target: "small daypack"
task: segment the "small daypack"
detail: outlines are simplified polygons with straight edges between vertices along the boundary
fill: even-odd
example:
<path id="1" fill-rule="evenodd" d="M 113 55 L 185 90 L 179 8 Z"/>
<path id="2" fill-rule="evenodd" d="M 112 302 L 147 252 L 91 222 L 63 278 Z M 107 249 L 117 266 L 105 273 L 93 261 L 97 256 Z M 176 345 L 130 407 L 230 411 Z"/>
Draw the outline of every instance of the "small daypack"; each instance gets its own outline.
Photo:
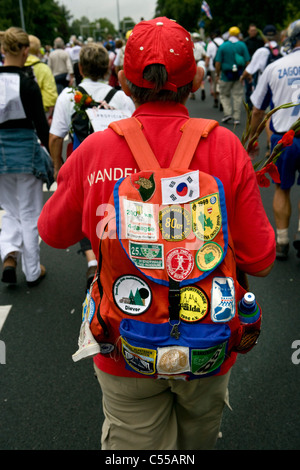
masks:
<path id="1" fill-rule="evenodd" d="M 175 377 L 189 380 L 227 372 L 235 361 L 237 349 L 244 352 L 253 346 L 241 342 L 244 331 L 237 314 L 237 304 L 246 291 L 238 282 L 234 248 L 228 225 L 223 185 L 219 179 L 198 170 L 190 170 L 189 166 L 201 138 L 206 138 L 211 130 L 219 124 L 215 121 L 200 119 L 189 119 L 182 129 L 182 136 L 169 168 L 161 169 L 142 131 L 140 123 L 135 117 L 109 124 L 111 128 L 127 142 L 141 171 L 121 179 L 117 182 L 107 207 L 108 215 L 104 221 L 99 247 L 98 269 L 83 307 L 83 319 L 79 340 L 79 349 L 73 356 L 74 361 L 99 353 L 109 354 L 118 361 L 122 360 L 127 370 L 145 377 L 164 378 Z"/>
<path id="2" fill-rule="evenodd" d="M 79 146 L 87 136 L 94 132 L 93 127 L 87 114 L 82 115 L 82 113 L 74 112 L 71 118 L 71 127 L 73 135 L 72 134 L 73 146 L 73 150 Z M 108 104 L 112 98 L 118 90 L 111 88 L 111 89 L 106 96 L 103 101 L 104 101 Z M 83 94 L 87 93 L 81 85 L 76 88 Z M 100 107 L 98 108 L 103 108 L 102 103 L 96 103 Z M 94 101 L 92 106 L 96 106 Z"/>

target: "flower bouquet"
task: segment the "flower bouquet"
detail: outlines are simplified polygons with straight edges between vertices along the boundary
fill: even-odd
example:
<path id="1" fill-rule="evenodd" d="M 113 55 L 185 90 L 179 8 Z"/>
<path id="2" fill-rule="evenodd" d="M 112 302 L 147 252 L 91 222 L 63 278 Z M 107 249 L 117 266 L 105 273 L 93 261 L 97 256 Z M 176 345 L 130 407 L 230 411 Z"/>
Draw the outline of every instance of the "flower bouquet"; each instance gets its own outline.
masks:
<path id="1" fill-rule="evenodd" d="M 256 171 L 257 181 L 260 187 L 270 187 L 270 181 L 265 174 L 268 174 L 272 178 L 274 182 L 280 184 L 280 176 L 276 165 L 275 164 L 284 149 L 288 146 L 292 145 L 294 136 L 300 132 L 300 118 L 295 121 L 288 131 L 284 134 L 282 138 L 273 149 L 270 155 L 266 157 L 262 160 L 253 164 L 254 170 Z M 248 153 L 254 150 L 258 145 L 258 138 L 265 127 L 270 117 L 280 109 L 284 109 L 298 105 L 294 103 L 288 103 L 277 107 L 268 112 L 265 117 L 257 128 L 256 131 L 251 138 L 249 138 L 251 134 L 251 119 L 252 111 L 250 111 L 249 107 L 245 102 L 244 104 L 246 109 L 247 115 L 246 127 L 242 135 L 241 142 Z"/>

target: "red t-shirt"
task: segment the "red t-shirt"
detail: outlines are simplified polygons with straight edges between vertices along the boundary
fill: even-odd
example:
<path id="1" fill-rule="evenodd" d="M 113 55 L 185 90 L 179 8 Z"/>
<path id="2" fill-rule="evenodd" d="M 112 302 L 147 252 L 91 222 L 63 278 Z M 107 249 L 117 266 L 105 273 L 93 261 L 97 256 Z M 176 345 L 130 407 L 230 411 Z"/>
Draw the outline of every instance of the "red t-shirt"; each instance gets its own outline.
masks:
<path id="1" fill-rule="evenodd" d="M 105 206 L 113 190 L 115 183 L 119 178 L 139 170 L 135 161 L 124 139 L 110 129 L 89 136 L 73 153 L 59 171 L 57 189 L 44 206 L 38 222 L 38 227 L 41 238 L 49 245 L 56 248 L 66 248 L 78 242 L 85 236 L 90 239 L 94 252 L 98 256 L 99 234 L 99 223 L 105 215 Z M 235 248 L 237 265 L 243 271 L 249 274 L 254 274 L 268 267 L 275 259 L 275 236 L 264 209 L 251 161 L 235 134 L 223 127 L 218 126 L 206 138 L 201 141 L 190 166 L 192 170 L 201 170 L 219 178 L 224 185 L 229 225 Z M 135 111 L 134 116 L 138 118 L 143 125 L 145 134 L 153 151 L 162 167 L 168 167 L 181 136 L 180 129 L 189 117 L 187 108 L 181 104 L 156 102 L 142 105 Z M 105 371 L 114 374 L 119 374 L 116 364 L 108 358 L 98 355 L 95 360 L 97 365 Z"/>

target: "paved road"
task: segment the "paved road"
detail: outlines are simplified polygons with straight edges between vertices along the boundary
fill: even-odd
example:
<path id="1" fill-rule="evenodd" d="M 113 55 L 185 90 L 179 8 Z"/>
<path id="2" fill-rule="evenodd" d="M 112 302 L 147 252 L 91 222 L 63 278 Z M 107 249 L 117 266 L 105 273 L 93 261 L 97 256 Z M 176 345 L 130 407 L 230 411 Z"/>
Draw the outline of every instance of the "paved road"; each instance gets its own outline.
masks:
<path id="1" fill-rule="evenodd" d="M 103 417 L 101 406 L 101 393 L 93 373 L 92 362 L 88 360 L 74 364 L 71 357 L 77 348 L 77 340 L 81 317 L 81 305 L 84 298 L 85 273 L 86 267 L 84 258 L 77 253 L 79 246 L 74 246 L 66 250 L 54 250 L 41 242 L 42 261 L 47 266 L 47 278 L 36 289 L 28 290 L 22 272 L 18 272 L 19 284 L 15 287 L 0 286 L 0 365 L 0 449 L 17 450 L 96 450 L 100 448 L 100 436 Z M 259 344 L 246 356 L 241 356 L 232 372 L 230 387 L 231 410 L 225 410 L 222 428 L 222 437 L 218 442 L 217 449 L 235 450 L 239 449 L 290 450 L 300 448 L 299 415 L 300 366 L 292 362 L 293 342 L 300 339 L 300 260 L 292 252 L 287 262 L 277 262 L 271 275 L 264 279 L 250 278 L 250 284 L 262 305 L 264 313 L 263 328 Z M 221 120 L 223 114 L 212 107 L 212 98 L 208 95 L 205 101 L 201 101 L 198 92 L 195 100 L 187 103 L 192 116 L 202 116 Z M 262 189 L 262 198 L 272 224 L 272 188 Z M 294 211 L 291 226 L 291 237 L 296 230 L 296 203 L 299 196 L 299 188 L 293 188 L 292 195 Z M 240 137 L 244 122 L 234 130 Z M 6 352 L 5 365 L 3 359 L 4 346 Z M 51 193 L 45 192 L 45 201 Z"/>

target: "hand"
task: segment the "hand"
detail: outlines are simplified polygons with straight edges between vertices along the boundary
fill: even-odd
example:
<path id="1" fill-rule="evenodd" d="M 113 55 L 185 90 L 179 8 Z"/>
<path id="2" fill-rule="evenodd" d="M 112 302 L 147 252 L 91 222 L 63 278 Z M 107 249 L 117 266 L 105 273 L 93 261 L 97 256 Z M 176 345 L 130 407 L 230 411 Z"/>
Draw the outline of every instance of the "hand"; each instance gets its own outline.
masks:
<path id="1" fill-rule="evenodd" d="M 248 148 L 248 154 L 251 160 L 253 161 L 259 154 L 260 149 L 259 144 L 257 141 L 254 144 L 249 150 Z"/>

